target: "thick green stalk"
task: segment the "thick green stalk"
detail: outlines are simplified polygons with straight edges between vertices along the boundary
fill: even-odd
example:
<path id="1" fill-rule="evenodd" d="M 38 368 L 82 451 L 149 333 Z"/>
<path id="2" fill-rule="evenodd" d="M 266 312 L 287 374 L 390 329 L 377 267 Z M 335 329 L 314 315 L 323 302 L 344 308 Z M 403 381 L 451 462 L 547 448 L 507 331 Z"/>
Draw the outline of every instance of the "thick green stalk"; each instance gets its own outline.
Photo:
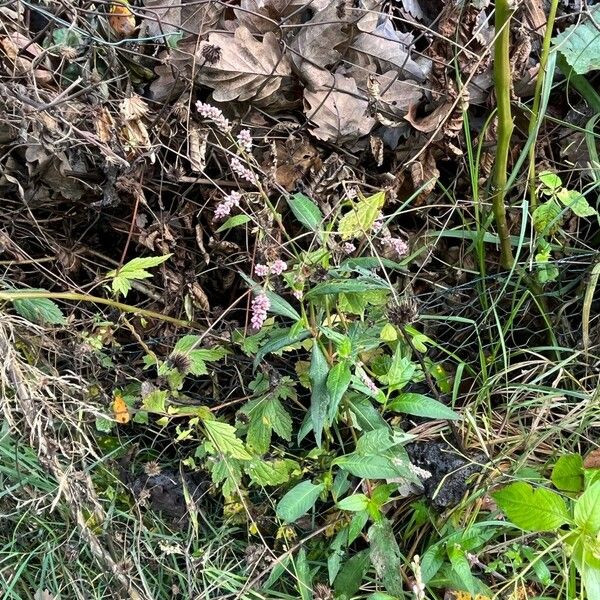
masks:
<path id="1" fill-rule="evenodd" d="M 494 76 L 498 123 L 497 128 L 497 150 L 493 184 L 494 186 L 492 201 L 492 206 L 500 243 L 501 259 L 501 265 L 507 269 L 512 268 L 514 260 L 511 245 L 505 206 L 507 182 L 508 159 L 513 126 L 511 111 L 511 73 L 509 52 L 510 48 L 510 22 L 512 11 L 510 0 L 496 0 L 495 15 L 495 28 L 496 38 L 494 52 Z"/>
<path id="2" fill-rule="evenodd" d="M 529 137 L 537 138 L 539 127 L 540 116 L 539 112 L 541 101 L 542 92 L 550 51 L 553 28 L 558 5 L 558 0 L 552 0 L 546 26 L 542 47 L 538 77 L 537 77 L 531 116 L 529 124 Z M 529 151 L 529 167 L 528 182 L 530 201 L 530 210 L 533 211 L 537 207 L 536 184 L 536 167 L 535 163 L 536 155 L 536 139 L 533 139 Z"/>
<path id="3" fill-rule="evenodd" d="M 86 302 L 94 304 L 103 304 L 125 313 L 133 313 L 143 317 L 169 322 L 182 327 L 203 330 L 206 328 L 198 323 L 191 321 L 182 320 L 157 312 L 122 303 L 109 299 L 84 294 L 63 292 L 50 292 L 35 290 L 24 290 L 22 291 L 4 291 L 0 292 L 0 300 L 12 302 L 16 300 L 37 299 L 43 298 L 52 299 L 66 300 L 78 302 Z"/>

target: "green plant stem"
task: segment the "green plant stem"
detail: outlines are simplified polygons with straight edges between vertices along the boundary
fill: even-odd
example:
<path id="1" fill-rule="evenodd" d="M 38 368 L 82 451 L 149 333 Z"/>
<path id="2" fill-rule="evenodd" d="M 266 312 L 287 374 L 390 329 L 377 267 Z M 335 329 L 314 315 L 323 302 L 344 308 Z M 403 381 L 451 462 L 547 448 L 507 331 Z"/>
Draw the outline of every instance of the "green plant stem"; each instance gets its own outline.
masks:
<path id="1" fill-rule="evenodd" d="M 202 325 L 193 321 L 182 320 L 157 312 L 122 303 L 114 300 L 84 294 L 65 292 L 51 292 L 27 290 L 23 291 L 0 291 L 0 300 L 12 302 L 16 300 L 41 299 L 40 298 L 72 301 L 106 305 L 125 313 L 134 313 L 140 316 L 172 323 L 178 326 L 200 330 L 206 330 Z"/>
<path id="2" fill-rule="evenodd" d="M 510 21 L 512 14 L 510 0 L 496 0 L 495 15 L 495 28 L 496 38 L 494 50 L 494 77 L 498 119 L 497 134 L 497 151 L 493 183 L 494 187 L 492 201 L 492 206 L 500 243 L 501 256 L 500 260 L 502 267 L 508 269 L 512 268 L 514 261 L 510 240 L 510 235 L 507 222 L 505 202 L 506 198 L 508 158 L 513 127 L 511 111 L 511 74 L 509 50 L 510 46 Z"/>
<path id="3" fill-rule="evenodd" d="M 553 28 L 558 5 L 558 0 L 551 0 L 551 4 L 548 17 L 543 41 L 538 74 L 535 90 L 531 116 L 529 124 L 529 138 L 534 138 L 529 149 L 529 163 L 528 184 L 530 200 L 530 211 L 533 212 L 537 206 L 536 185 L 536 167 L 535 163 L 536 155 L 536 140 L 539 129 L 540 116 L 539 112 L 542 92 L 550 51 Z"/>

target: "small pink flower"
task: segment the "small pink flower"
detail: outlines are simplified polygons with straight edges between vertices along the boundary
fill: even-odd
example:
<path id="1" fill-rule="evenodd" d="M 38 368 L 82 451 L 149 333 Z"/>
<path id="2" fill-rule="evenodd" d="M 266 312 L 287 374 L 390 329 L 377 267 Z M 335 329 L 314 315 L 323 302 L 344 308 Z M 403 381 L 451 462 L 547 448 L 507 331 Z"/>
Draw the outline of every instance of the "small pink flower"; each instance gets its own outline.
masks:
<path id="1" fill-rule="evenodd" d="M 382 229 L 383 225 L 384 218 L 383 214 L 380 213 L 377 218 L 373 224 L 372 229 L 373 233 L 377 233 Z"/>
<path id="2" fill-rule="evenodd" d="M 256 184 L 257 182 L 255 174 L 251 170 L 244 166 L 238 158 L 232 158 L 230 161 L 231 169 L 232 167 L 233 172 L 241 178 L 251 183 Z"/>
<path id="3" fill-rule="evenodd" d="M 398 258 L 402 257 L 408 254 L 409 248 L 406 242 L 400 238 L 391 237 L 389 234 L 381 239 L 382 243 L 392 248 L 394 252 Z"/>
<path id="4" fill-rule="evenodd" d="M 233 190 L 230 194 L 224 196 L 222 201 L 216 207 L 213 219 L 214 221 L 220 220 L 227 216 L 231 213 L 232 208 L 240 206 L 239 205 L 242 197 L 240 193 Z"/>
<path id="5" fill-rule="evenodd" d="M 261 293 L 253 299 L 251 308 L 252 310 L 251 325 L 254 330 L 259 330 L 262 326 L 267 317 L 267 313 L 270 307 L 270 301 L 264 293 Z"/>
<path id="6" fill-rule="evenodd" d="M 293 291 L 292 289 L 292 295 L 297 299 L 301 301 L 303 297 L 303 291 L 298 289 L 294 289 Z"/>
<path id="7" fill-rule="evenodd" d="M 379 391 L 377 387 L 371 378 L 364 372 L 364 371 L 360 373 L 360 376 L 363 382 L 369 390 L 375 394 L 377 394 Z"/>
<path id="8" fill-rule="evenodd" d="M 251 152 L 253 143 L 251 134 L 248 129 L 244 129 L 239 132 L 237 139 L 239 144 L 245 151 L 249 153 Z"/>
<path id="9" fill-rule="evenodd" d="M 254 272 L 256 276 L 261 277 L 265 277 L 269 274 L 269 270 L 268 266 L 261 264 L 256 264 L 254 268 Z"/>
<path id="10" fill-rule="evenodd" d="M 273 262 L 270 268 L 270 272 L 276 275 L 281 275 L 288 267 L 286 263 L 282 260 L 281 259 L 277 259 L 277 260 Z"/>
<path id="11" fill-rule="evenodd" d="M 342 246 L 342 251 L 346 254 L 351 254 L 356 250 L 356 246 L 351 242 L 345 242 Z"/>
<path id="12" fill-rule="evenodd" d="M 223 133 L 227 133 L 231 130 L 231 126 L 228 120 L 220 109 L 209 104 L 198 101 L 196 105 L 198 112 L 205 118 L 214 122 Z"/>

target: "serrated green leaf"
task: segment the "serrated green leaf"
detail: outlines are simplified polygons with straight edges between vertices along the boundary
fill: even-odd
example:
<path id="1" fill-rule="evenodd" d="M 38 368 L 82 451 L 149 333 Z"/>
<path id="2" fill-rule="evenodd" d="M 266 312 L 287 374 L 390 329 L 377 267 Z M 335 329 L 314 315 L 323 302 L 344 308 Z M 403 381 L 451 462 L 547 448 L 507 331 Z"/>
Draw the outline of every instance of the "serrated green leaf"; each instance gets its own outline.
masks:
<path id="1" fill-rule="evenodd" d="M 555 200 L 551 199 L 539 205 L 534 211 L 532 215 L 533 224 L 536 232 L 542 235 L 553 235 L 558 229 L 561 223 L 561 208 Z"/>
<path id="2" fill-rule="evenodd" d="M 562 186 L 562 181 L 560 177 L 556 174 L 549 171 L 541 171 L 538 176 L 542 184 L 551 191 L 554 191 L 558 189 Z"/>
<path id="3" fill-rule="evenodd" d="M 397 412 L 434 419 L 455 420 L 461 419 L 459 415 L 451 409 L 440 402 L 427 396 L 416 393 L 404 393 L 387 404 L 387 409 Z"/>
<path id="4" fill-rule="evenodd" d="M 146 396 L 143 399 L 142 405 L 145 410 L 152 413 L 165 414 L 167 411 L 166 406 L 166 402 L 168 398 L 168 392 L 161 390 L 154 390 Z"/>
<path id="5" fill-rule="evenodd" d="M 276 509 L 276 515 L 286 523 L 292 523 L 308 512 L 314 505 L 324 488 L 323 484 L 316 485 L 309 481 L 303 481 L 287 492 L 279 502 Z"/>
<path id="6" fill-rule="evenodd" d="M 584 492 L 578 499 L 575 505 L 574 516 L 575 522 L 587 533 L 595 537 L 600 532 L 600 482 L 596 482 L 587 488 Z"/>
<path id="7" fill-rule="evenodd" d="M 584 482 L 583 460 L 580 454 L 570 454 L 559 457 L 552 470 L 551 479 L 556 488 L 563 491 L 576 492 L 582 491 Z"/>
<path id="8" fill-rule="evenodd" d="M 290 480 L 291 474 L 294 470 L 300 470 L 299 464 L 291 460 L 283 459 L 268 461 L 256 459 L 251 462 L 246 469 L 246 471 L 250 477 L 253 483 L 263 486 L 273 486 L 285 484 Z"/>
<path id="9" fill-rule="evenodd" d="M 344 240 L 363 237 L 370 232 L 385 203 L 385 192 L 379 192 L 369 197 L 364 198 L 353 204 L 351 210 L 339 220 L 338 228 L 338 232 Z"/>
<path id="10" fill-rule="evenodd" d="M 125 297 L 131 288 L 131 281 L 146 279 L 153 276 L 147 269 L 158 266 L 170 258 L 173 254 L 168 254 L 163 256 L 147 257 L 136 257 L 124 265 L 119 269 L 109 271 L 106 275 L 107 278 L 112 279 L 111 284 L 113 292 L 122 294 Z"/>
<path id="11" fill-rule="evenodd" d="M 578 217 L 589 217 L 597 214 L 597 212 L 588 202 L 583 194 L 574 190 L 561 189 L 556 193 L 556 197 Z"/>
<path id="12" fill-rule="evenodd" d="M 61 310 L 55 302 L 46 298 L 34 298 L 30 299 L 23 299 L 13 300 L 13 305 L 17 313 L 24 318 L 34 323 L 54 325 L 61 325 L 65 323 L 65 318 Z M 30 291 L 44 291 L 42 290 L 27 290 Z"/>
<path id="13" fill-rule="evenodd" d="M 252 457 L 244 447 L 243 442 L 236 435 L 236 431 L 234 427 L 228 424 L 214 420 L 205 420 L 203 423 L 208 439 L 218 452 L 236 459 L 243 460 L 250 460 Z"/>
<path id="14" fill-rule="evenodd" d="M 591 71 L 600 69 L 600 37 L 598 33 L 597 25 L 600 20 L 600 4 L 589 8 L 588 18 L 582 19 L 553 38 L 554 45 L 564 57 L 567 62 L 577 74 L 584 75 Z"/>
<path id="15" fill-rule="evenodd" d="M 300 223 L 312 231 L 317 231 L 323 220 L 323 216 L 320 209 L 312 200 L 302 193 L 295 193 L 292 197 L 287 199 L 287 201 L 293 213 Z"/>
<path id="16" fill-rule="evenodd" d="M 383 518 L 371 526 L 368 531 L 368 538 L 370 543 L 371 555 L 371 562 L 375 570 L 387 592 L 396 596 L 404 596 L 404 589 L 402 577 L 402 570 L 403 562 L 400 550 L 389 519 Z"/>
<path id="17" fill-rule="evenodd" d="M 242 475 L 242 471 L 240 462 L 232 458 L 220 455 L 216 461 L 210 463 L 211 478 L 214 484 L 221 487 L 222 494 L 226 498 L 236 495 L 241 484 Z"/>
<path id="18" fill-rule="evenodd" d="M 493 498 L 509 520 L 518 527 L 527 531 L 554 531 L 571 519 L 563 498 L 557 494 L 544 488 L 533 488 L 530 484 L 523 482 L 516 482 L 492 494 Z"/>
<path id="19" fill-rule="evenodd" d="M 329 371 L 329 365 L 319 345 L 316 341 L 313 346 L 309 376 L 311 384 L 311 400 L 310 411 L 312 426 L 314 432 L 317 445 L 320 449 L 322 440 L 322 434 L 326 420 L 326 416 L 330 405 L 330 396 L 327 387 L 327 382 Z"/>
<path id="20" fill-rule="evenodd" d="M 259 454 L 263 454 L 267 452 L 270 446 L 272 431 L 274 431 L 281 437 L 287 441 L 291 441 L 292 429 L 292 421 L 290 416 L 276 395 L 269 395 L 258 399 L 252 400 L 245 405 L 240 412 L 246 414 L 249 418 L 247 437 L 247 443 Z"/>
<path id="21" fill-rule="evenodd" d="M 229 217 L 216 231 L 218 233 L 237 227 L 251 221 L 251 217 L 247 215 L 243 214 L 240 214 Z"/>

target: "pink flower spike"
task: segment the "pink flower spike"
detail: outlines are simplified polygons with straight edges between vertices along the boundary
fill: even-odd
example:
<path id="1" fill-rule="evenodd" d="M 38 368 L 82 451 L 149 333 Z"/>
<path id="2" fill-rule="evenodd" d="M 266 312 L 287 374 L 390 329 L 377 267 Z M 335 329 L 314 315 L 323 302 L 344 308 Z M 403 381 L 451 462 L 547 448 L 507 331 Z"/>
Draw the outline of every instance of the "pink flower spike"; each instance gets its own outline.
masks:
<path id="1" fill-rule="evenodd" d="M 249 153 L 251 152 L 253 143 L 251 134 L 248 129 L 244 129 L 239 132 L 237 139 L 239 144 L 245 151 Z"/>
<path id="2" fill-rule="evenodd" d="M 257 182 L 255 174 L 251 170 L 244 166 L 238 158 L 232 158 L 230 161 L 231 168 L 233 172 L 241 178 L 251 183 L 256 184 Z"/>
<path id="3" fill-rule="evenodd" d="M 259 330 L 263 325 L 267 317 L 267 313 L 270 307 L 270 301 L 264 293 L 261 293 L 253 299 L 251 309 L 252 307 L 251 325 L 254 330 Z"/>

